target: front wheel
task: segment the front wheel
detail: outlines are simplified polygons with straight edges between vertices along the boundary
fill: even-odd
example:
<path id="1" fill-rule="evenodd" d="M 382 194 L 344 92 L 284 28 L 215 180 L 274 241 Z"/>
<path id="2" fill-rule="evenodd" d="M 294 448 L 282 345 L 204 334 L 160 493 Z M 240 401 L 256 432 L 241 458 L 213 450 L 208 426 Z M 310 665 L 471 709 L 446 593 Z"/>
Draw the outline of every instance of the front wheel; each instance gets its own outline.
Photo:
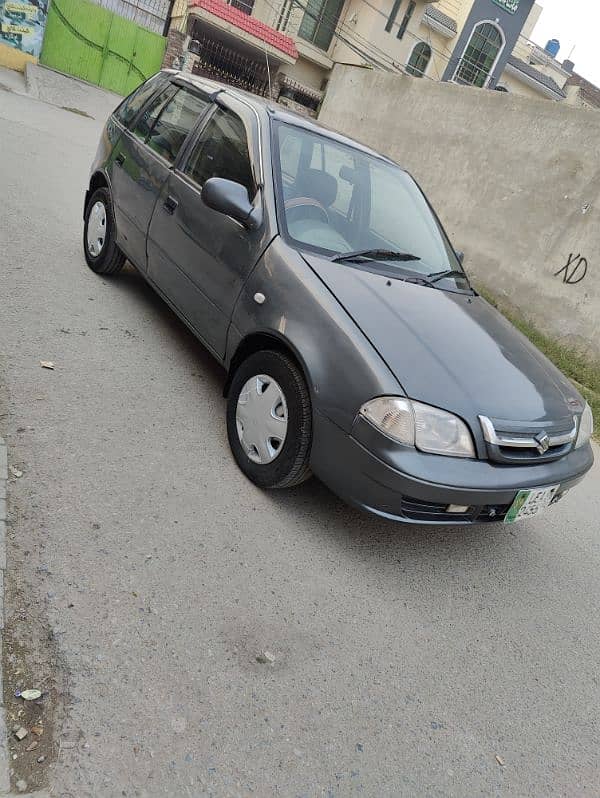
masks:
<path id="1" fill-rule="evenodd" d="M 249 356 L 235 372 L 230 388 L 227 409 L 227 429 L 230 446 L 237 464 L 250 480 L 262 488 L 285 488 L 297 485 L 310 477 L 309 459 L 312 440 L 312 412 L 309 392 L 301 371 L 293 359 L 279 351 L 262 351 Z"/>
<path id="2" fill-rule="evenodd" d="M 116 243 L 116 229 L 110 194 L 106 188 L 98 188 L 90 197 L 85 210 L 84 219 L 84 251 L 87 264 L 91 270 L 98 274 L 111 275 L 120 271 L 125 262 L 125 256 L 118 247 Z"/>

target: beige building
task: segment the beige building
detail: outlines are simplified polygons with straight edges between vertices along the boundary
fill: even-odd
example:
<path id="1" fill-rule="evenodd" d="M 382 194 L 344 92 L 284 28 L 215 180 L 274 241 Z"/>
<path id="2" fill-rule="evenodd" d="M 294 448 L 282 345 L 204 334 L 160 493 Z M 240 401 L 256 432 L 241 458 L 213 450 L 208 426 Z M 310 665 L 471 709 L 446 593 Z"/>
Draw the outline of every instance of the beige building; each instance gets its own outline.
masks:
<path id="1" fill-rule="evenodd" d="M 439 81 L 444 80 L 566 102 L 583 106 L 592 93 L 573 81 L 573 65 L 567 61 L 562 65 L 552 53 L 529 41 L 543 8 L 531 0 L 350 0 L 176 0 L 167 63 L 183 50 L 187 68 L 277 98 L 291 105 L 315 111 L 323 95 L 331 70 L 336 62 L 413 75 L 418 78 Z"/>
<path id="2" fill-rule="evenodd" d="M 232 72 L 237 55 L 246 59 L 245 66 L 256 74 L 255 89 L 259 89 L 270 76 L 282 98 L 315 109 L 323 95 L 329 75 L 335 63 L 348 63 L 400 73 L 404 71 L 416 44 L 421 41 L 420 30 L 426 9 L 433 4 L 420 0 L 233 0 L 228 4 L 221 0 L 179 0 L 170 37 L 186 36 L 185 46 L 193 52 L 185 61 L 196 72 L 214 75 L 226 80 L 231 77 L 224 62 L 230 59 Z M 167 60 L 172 59 L 177 49 L 169 46 Z"/>
<path id="3" fill-rule="evenodd" d="M 539 16 L 538 12 L 534 24 L 520 38 L 503 74 L 501 84 L 509 91 L 530 96 L 541 96 L 560 101 L 568 100 L 565 86 L 570 75 L 569 62 L 565 62 L 567 68 L 563 67 L 555 57 L 550 53 L 531 41 L 529 37 Z"/>
<path id="4" fill-rule="evenodd" d="M 524 23 L 502 71 L 497 78 L 494 88 L 531 97 L 543 97 L 559 101 L 567 99 L 565 88 L 570 72 L 547 52 L 532 42 L 530 38 L 543 10 L 539 3 L 534 3 L 526 17 Z M 456 42 L 468 21 L 473 9 L 474 0 L 441 0 L 437 5 L 428 7 L 419 30 L 420 37 L 430 46 L 431 56 L 424 75 L 437 80 L 442 79 L 455 52 Z M 495 17 L 488 22 L 499 23 L 499 18 Z"/>

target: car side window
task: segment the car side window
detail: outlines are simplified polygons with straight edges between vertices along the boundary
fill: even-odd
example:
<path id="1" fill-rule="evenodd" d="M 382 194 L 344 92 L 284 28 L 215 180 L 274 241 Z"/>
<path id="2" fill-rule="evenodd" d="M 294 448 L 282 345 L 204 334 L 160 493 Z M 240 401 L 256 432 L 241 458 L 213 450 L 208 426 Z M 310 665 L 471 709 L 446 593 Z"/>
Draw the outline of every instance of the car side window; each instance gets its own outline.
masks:
<path id="1" fill-rule="evenodd" d="M 153 150 L 162 156 L 172 164 L 175 160 L 187 136 L 195 125 L 199 117 L 206 109 L 209 103 L 208 99 L 184 88 L 180 88 L 174 96 L 161 110 L 148 136 L 147 143 Z"/>
<path id="2" fill-rule="evenodd" d="M 174 95 L 178 91 L 178 87 L 172 84 L 170 84 L 157 94 L 144 109 L 133 130 L 134 135 L 143 140 L 146 141 L 155 123 L 164 107 Z"/>
<path id="3" fill-rule="evenodd" d="M 141 109 L 150 98 L 168 78 L 164 73 L 157 73 L 131 93 L 121 104 L 115 112 L 116 118 L 125 126 L 129 126 Z"/>
<path id="4" fill-rule="evenodd" d="M 214 114 L 200 135 L 182 171 L 201 187 L 209 179 L 215 177 L 225 178 L 243 185 L 247 190 L 250 201 L 255 195 L 255 190 L 246 131 L 242 120 L 231 111 L 219 108 Z"/>

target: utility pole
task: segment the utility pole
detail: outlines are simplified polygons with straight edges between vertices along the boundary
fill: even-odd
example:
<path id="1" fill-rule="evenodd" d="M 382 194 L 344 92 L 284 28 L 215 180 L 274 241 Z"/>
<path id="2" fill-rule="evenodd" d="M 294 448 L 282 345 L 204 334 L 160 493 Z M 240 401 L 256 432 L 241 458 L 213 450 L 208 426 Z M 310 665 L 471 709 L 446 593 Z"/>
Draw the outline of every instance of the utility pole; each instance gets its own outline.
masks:
<path id="1" fill-rule="evenodd" d="M 169 0 L 168 10 L 163 31 L 163 37 L 167 37 L 169 30 L 171 20 L 174 6 L 175 4 L 175 0 Z"/>

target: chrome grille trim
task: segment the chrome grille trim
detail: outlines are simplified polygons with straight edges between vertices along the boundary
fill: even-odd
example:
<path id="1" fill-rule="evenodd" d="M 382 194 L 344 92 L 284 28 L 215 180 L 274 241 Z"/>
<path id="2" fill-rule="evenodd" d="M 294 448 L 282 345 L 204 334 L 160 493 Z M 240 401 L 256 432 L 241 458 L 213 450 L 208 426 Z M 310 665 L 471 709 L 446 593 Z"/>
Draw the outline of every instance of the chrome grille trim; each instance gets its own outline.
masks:
<path id="1" fill-rule="evenodd" d="M 484 439 L 493 446 L 501 447 L 514 448 L 533 449 L 542 454 L 549 449 L 567 445 L 575 442 L 578 426 L 576 417 L 573 418 L 574 426 L 569 432 L 558 435 L 548 435 L 548 445 L 544 448 L 540 448 L 539 436 L 530 436 L 516 437 L 512 435 L 499 434 L 496 430 L 491 420 L 487 416 L 479 415 L 479 420 L 482 428 Z"/>

